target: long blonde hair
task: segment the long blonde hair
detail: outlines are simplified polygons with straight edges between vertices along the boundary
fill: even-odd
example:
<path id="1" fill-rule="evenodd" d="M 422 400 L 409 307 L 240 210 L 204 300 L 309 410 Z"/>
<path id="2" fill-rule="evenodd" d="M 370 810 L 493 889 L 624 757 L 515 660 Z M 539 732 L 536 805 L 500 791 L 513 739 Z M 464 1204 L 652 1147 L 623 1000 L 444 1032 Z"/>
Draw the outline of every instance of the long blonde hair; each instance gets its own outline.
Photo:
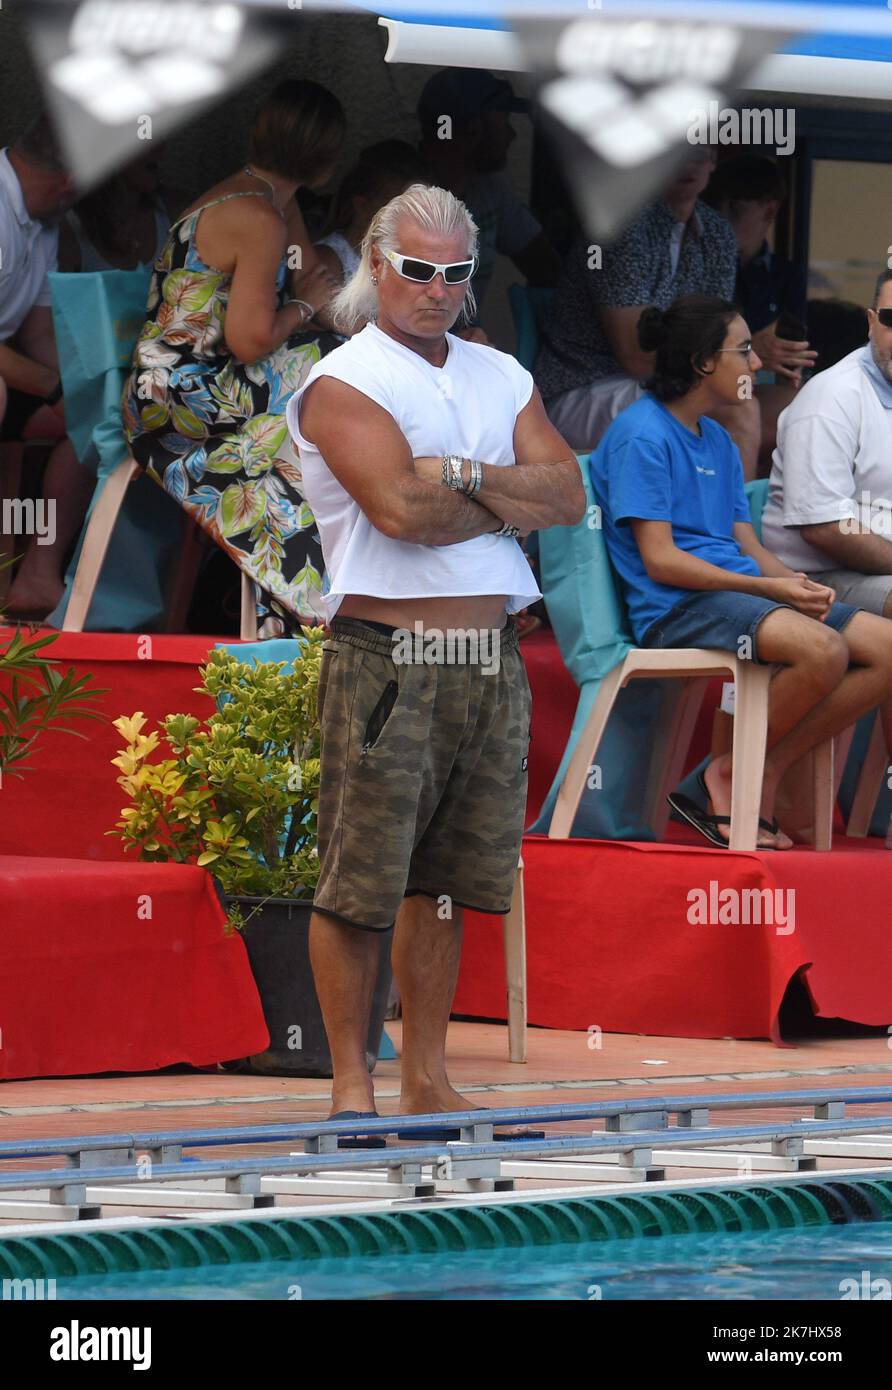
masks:
<path id="1" fill-rule="evenodd" d="M 468 259 L 477 255 L 478 229 L 466 206 L 447 189 L 415 182 L 387 203 L 375 214 L 363 239 L 359 267 L 333 300 L 331 306 L 334 325 L 348 334 L 361 319 L 374 320 L 378 313 L 378 293 L 372 281 L 371 254 L 374 247 L 397 252 L 397 230 L 402 220 L 411 221 L 424 230 L 443 236 L 465 233 L 468 244 Z M 476 311 L 476 302 L 469 282 L 461 313 L 470 321 Z"/>

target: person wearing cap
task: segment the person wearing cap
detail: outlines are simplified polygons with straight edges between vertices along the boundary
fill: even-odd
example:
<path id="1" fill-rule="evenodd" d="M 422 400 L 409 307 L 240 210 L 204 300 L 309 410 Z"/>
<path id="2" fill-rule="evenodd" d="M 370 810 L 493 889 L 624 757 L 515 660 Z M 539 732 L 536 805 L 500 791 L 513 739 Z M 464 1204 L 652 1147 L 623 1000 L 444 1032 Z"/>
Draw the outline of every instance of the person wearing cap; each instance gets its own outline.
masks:
<path id="1" fill-rule="evenodd" d="M 595 447 L 616 415 L 643 395 L 643 382 L 653 371 L 654 355 L 640 350 L 636 323 L 645 307 L 665 309 L 680 296 L 698 292 L 726 299 L 733 298 L 737 264 L 737 244 L 729 223 L 700 199 L 716 163 L 715 149 L 706 146 L 692 152 L 660 197 L 649 204 L 613 243 L 601 249 L 582 236 L 570 253 L 556 293 L 552 313 L 545 325 L 534 374 L 552 422 L 578 453 Z M 719 419 L 739 447 L 746 479 L 755 476 L 760 433 L 758 404 L 753 398 Z"/>
<path id="2" fill-rule="evenodd" d="M 80 526 L 96 480 L 80 464 L 66 433 L 62 388 L 52 319 L 49 273 L 58 269 L 58 217 L 75 202 L 75 188 L 47 119 L 41 116 L 10 146 L 0 151 L 0 341 L 0 449 L 28 438 L 55 442 L 44 473 L 43 495 L 54 504 L 54 536 L 31 536 L 4 607 L 11 617 L 42 617 L 55 607 L 63 591 L 62 565 L 67 548 Z"/>
<path id="3" fill-rule="evenodd" d="M 510 83 L 482 69 L 447 68 L 438 73 L 425 84 L 416 109 L 422 132 L 420 151 L 430 171 L 432 183 L 449 189 L 467 205 L 479 231 L 479 262 L 472 284 L 479 311 L 491 279 L 497 254 L 507 255 L 532 286 L 551 286 L 557 283 L 561 261 L 536 218 L 516 193 L 504 171 L 510 146 L 516 136 L 509 116 L 527 111 L 527 102 L 516 96 Z"/>
<path id="4" fill-rule="evenodd" d="M 763 542 L 787 565 L 834 589 L 841 600 L 882 616 L 892 617 L 892 270 L 886 269 L 877 278 L 872 307 L 867 312 L 869 341 L 806 383 L 779 418 L 777 444 L 773 456 L 768 499 L 762 517 Z"/>

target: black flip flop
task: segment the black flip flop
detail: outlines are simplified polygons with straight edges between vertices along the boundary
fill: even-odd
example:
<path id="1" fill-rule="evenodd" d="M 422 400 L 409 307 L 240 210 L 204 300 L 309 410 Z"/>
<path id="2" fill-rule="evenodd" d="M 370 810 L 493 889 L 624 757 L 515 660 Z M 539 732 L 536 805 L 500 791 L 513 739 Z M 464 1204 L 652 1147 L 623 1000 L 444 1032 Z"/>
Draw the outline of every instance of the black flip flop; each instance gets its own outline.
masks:
<path id="1" fill-rule="evenodd" d="M 385 1148 L 387 1139 L 381 1135 L 368 1135 L 342 1136 L 338 1135 L 337 1139 L 338 1149 L 360 1149 Z M 351 1110 L 347 1110 L 330 1115 L 329 1119 L 333 1121 L 351 1120 L 356 1121 L 381 1118 L 377 1112 L 359 1112 Z"/>
<path id="2" fill-rule="evenodd" d="M 758 821 L 758 827 L 768 833 L 776 837 L 780 833 L 777 819 L 770 820 L 760 817 Z M 708 805 L 712 800 L 706 783 L 704 773 L 702 769 L 697 775 L 698 784 Z M 710 814 L 708 818 L 715 825 L 727 825 L 730 830 L 731 816 L 720 816 Z M 769 851 L 775 848 L 775 846 L 757 846 L 757 848 Z"/>
<path id="3" fill-rule="evenodd" d="M 671 808 L 708 841 L 715 847 L 729 849 L 729 841 L 718 831 L 718 820 L 704 811 L 686 796 L 678 792 L 673 792 L 666 797 Z"/>

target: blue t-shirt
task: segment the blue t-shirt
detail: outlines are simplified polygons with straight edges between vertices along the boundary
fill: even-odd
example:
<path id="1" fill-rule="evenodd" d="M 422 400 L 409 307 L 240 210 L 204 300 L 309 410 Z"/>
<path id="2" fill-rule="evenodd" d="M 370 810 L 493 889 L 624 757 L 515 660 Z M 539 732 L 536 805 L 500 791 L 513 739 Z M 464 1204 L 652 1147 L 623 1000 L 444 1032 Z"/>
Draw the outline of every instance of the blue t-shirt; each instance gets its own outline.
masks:
<path id="1" fill-rule="evenodd" d="M 701 437 L 697 437 L 652 396 L 646 395 L 615 418 L 591 457 L 589 467 L 594 494 L 602 512 L 602 523 L 609 556 L 621 582 L 635 638 L 640 643 L 651 626 L 693 591 L 657 583 L 648 575 L 628 520 L 633 519 L 670 521 L 675 546 L 719 567 L 741 574 L 759 575 L 755 561 L 742 553 L 732 533 L 735 522 L 751 520 L 738 449 L 724 428 L 708 417 L 700 417 Z"/>

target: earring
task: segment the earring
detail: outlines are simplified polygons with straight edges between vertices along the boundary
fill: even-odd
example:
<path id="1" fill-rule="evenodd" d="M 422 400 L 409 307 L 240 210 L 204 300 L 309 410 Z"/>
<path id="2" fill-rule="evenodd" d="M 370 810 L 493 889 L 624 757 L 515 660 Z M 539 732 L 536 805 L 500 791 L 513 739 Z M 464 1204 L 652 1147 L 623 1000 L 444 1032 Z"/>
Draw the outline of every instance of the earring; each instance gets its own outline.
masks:
<path id="1" fill-rule="evenodd" d="M 373 276 L 372 279 L 372 284 L 376 286 L 378 285 L 378 278 Z"/>

